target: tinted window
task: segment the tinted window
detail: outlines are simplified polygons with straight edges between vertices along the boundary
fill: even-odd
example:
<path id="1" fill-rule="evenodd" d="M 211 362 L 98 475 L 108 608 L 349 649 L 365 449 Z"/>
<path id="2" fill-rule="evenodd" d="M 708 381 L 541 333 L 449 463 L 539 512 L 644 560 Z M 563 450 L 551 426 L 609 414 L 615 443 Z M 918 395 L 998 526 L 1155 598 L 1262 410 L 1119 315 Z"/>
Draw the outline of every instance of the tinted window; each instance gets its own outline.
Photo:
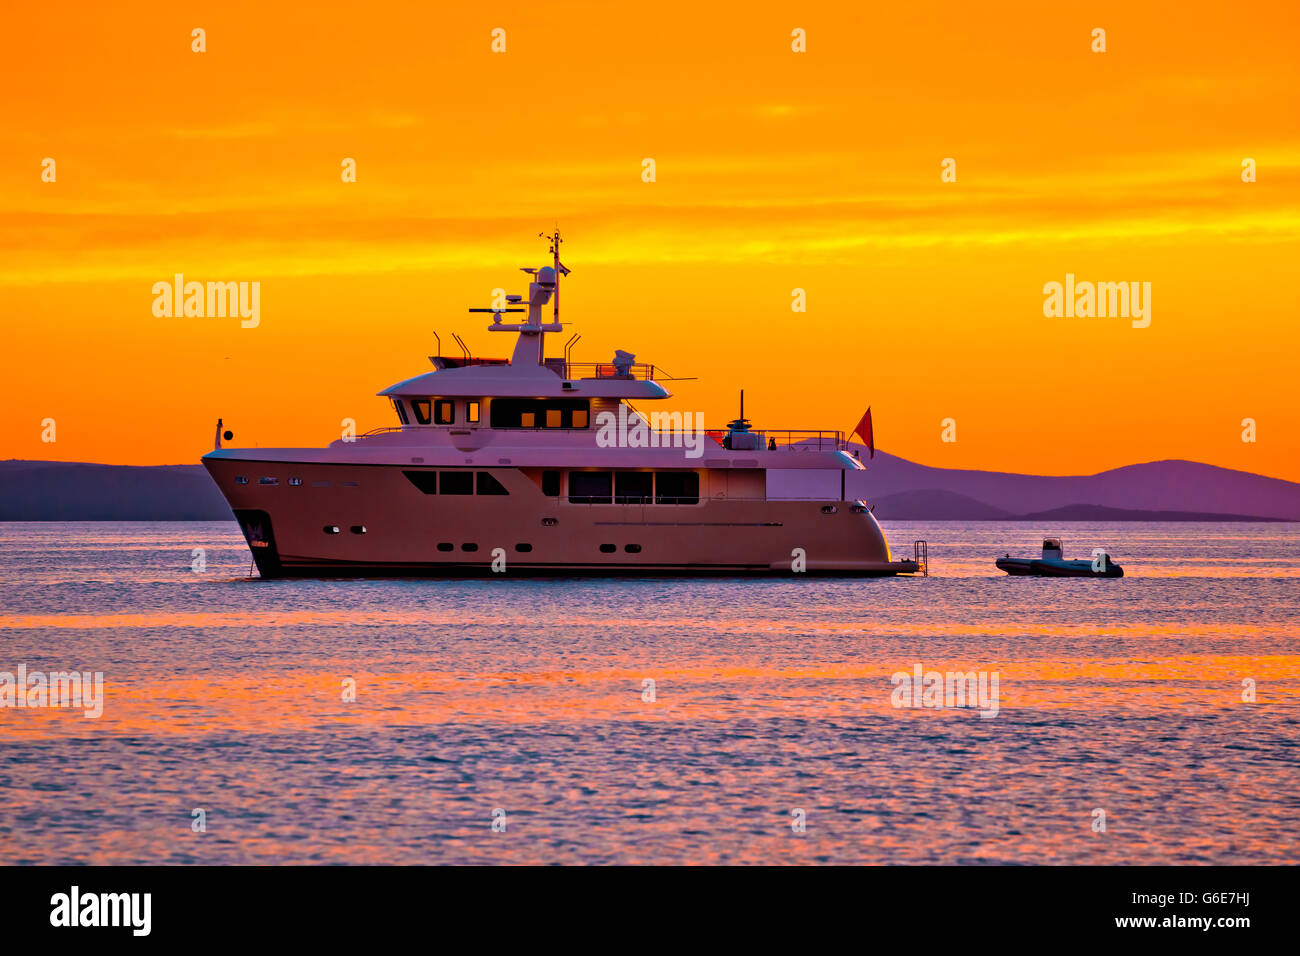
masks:
<path id="1" fill-rule="evenodd" d="M 439 400 L 435 402 L 435 424 L 450 424 L 454 423 L 454 402 L 447 400 Z"/>
<path id="2" fill-rule="evenodd" d="M 545 496 L 550 497 L 557 497 L 560 495 L 561 483 L 561 473 L 558 471 L 543 471 L 541 478 L 542 491 Z"/>
<path id="3" fill-rule="evenodd" d="M 652 484 L 653 474 L 649 472 L 616 472 L 615 477 L 615 503 L 648 503 L 652 495 Z"/>
<path id="4" fill-rule="evenodd" d="M 478 472 L 476 475 L 476 493 L 479 495 L 506 495 L 509 493 L 502 484 L 490 473 L 486 472 Z"/>
<path id="5" fill-rule="evenodd" d="M 469 471 L 445 471 L 440 473 L 440 495 L 473 495 L 474 481 L 474 473 Z"/>
<path id="6" fill-rule="evenodd" d="M 492 400 L 489 409 L 492 427 L 518 427 L 587 428 L 589 401 L 584 399 L 530 399 L 498 398 Z"/>
<path id="7" fill-rule="evenodd" d="M 655 473 L 655 504 L 696 504 L 699 500 L 699 474 L 691 471 L 668 471 Z"/>
<path id="8" fill-rule="evenodd" d="M 569 501 L 573 503 L 612 503 L 612 494 L 613 476 L 611 472 L 576 472 L 569 472 Z"/>
<path id="9" fill-rule="evenodd" d="M 425 494 L 432 495 L 437 493 L 437 473 L 432 471 L 403 471 L 404 476 L 417 488 Z"/>
<path id="10" fill-rule="evenodd" d="M 430 423 L 430 401 L 426 399 L 418 399 L 411 402 L 412 408 L 418 423 L 426 425 Z"/>
<path id="11" fill-rule="evenodd" d="M 398 400 L 394 400 L 393 404 L 400 422 L 403 425 L 409 424 L 408 418 L 402 401 Z"/>

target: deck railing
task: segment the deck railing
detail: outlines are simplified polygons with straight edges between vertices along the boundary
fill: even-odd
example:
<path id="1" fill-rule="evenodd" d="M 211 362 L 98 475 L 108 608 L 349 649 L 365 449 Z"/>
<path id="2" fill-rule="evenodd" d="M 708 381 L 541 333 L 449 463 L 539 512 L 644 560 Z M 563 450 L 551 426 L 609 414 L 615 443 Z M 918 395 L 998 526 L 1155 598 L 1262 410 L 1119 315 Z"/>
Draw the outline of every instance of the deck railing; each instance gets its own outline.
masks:
<path id="1" fill-rule="evenodd" d="M 782 429 L 754 429 L 740 434 L 758 436 L 762 450 L 791 451 L 828 451 L 845 450 L 848 446 L 841 431 L 830 430 Z M 729 434 L 727 430 L 706 430 L 705 435 L 727 448 L 726 442 Z"/>

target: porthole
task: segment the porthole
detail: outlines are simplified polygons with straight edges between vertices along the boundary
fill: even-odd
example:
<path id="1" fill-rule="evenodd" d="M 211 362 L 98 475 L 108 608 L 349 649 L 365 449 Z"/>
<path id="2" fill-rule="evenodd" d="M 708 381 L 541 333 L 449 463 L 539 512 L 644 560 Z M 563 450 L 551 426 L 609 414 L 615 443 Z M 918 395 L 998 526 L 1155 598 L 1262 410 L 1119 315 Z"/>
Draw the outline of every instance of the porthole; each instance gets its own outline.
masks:
<path id="1" fill-rule="evenodd" d="M 515 551 L 522 553 L 528 553 L 533 550 L 533 546 L 529 543 L 519 543 L 515 545 Z"/>
<path id="2" fill-rule="evenodd" d="M 833 505 L 825 505 L 821 507 L 821 512 L 828 515 L 831 514 L 835 514 L 837 511 L 837 507 Z"/>
<path id="3" fill-rule="evenodd" d="M 546 527 L 553 527 L 557 525 L 558 521 L 555 517 L 545 517 L 541 519 L 541 524 Z"/>
<path id="4" fill-rule="evenodd" d="M 291 486 L 300 486 L 304 483 L 301 477 L 290 477 L 288 480 L 288 484 Z"/>
<path id="5" fill-rule="evenodd" d="M 259 485 L 275 486 L 279 484 L 279 480 L 278 477 L 261 477 L 258 481 Z"/>
<path id="6" fill-rule="evenodd" d="M 624 550 L 628 553 L 634 554 L 642 552 L 642 548 L 641 544 L 631 543 L 624 546 Z"/>
<path id="7" fill-rule="evenodd" d="M 340 529 L 338 526 L 328 525 L 323 527 L 324 533 L 329 534 L 340 534 Z"/>
<path id="8" fill-rule="evenodd" d="M 443 552 L 449 552 L 454 550 L 454 544 L 447 542 L 441 542 L 437 544 L 437 550 Z"/>
<path id="9" fill-rule="evenodd" d="M 363 525 L 355 525 L 350 528 L 352 534 L 362 535 L 367 533 L 367 528 Z"/>
<path id="10" fill-rule="evenodd" d="M 475 543 L 464 543 L 461 545 L 461 549 L 466 552 L 476 552 L 478 549 L 478 545 Z"/>
<path id="11" fill-rule="evenodd" d="M 246 476 L 236 476 L 235 480 L 236 484 L 245 485 L 249 482 Z"/>
<path id="12" fill-rule="evenodd" d="M 606 543 L 599 546 L 599 550 L 603 553 L 612 553 L 616 552 L 617 548 L 616 544 Z"/>

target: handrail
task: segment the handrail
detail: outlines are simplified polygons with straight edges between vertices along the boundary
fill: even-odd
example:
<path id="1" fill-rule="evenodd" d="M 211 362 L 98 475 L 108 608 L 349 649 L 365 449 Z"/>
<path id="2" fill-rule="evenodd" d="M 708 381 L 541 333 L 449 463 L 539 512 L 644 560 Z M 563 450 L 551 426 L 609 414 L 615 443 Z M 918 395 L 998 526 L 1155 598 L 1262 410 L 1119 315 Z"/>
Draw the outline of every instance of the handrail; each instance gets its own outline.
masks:
<path id="1" fill-rule="evenodd" d="M 803 450 L 844 450 L 847 446 L 842 432 L 837 430 L 799 429 L 751 429 L 738 434 L 758 436 L 763 448 L 745 449 L 729 449 L 738 450 L 798 451 Z M 720 444 L 732 433 L 726 430 L 711 429 L 705 431 L 705 435 Z"/>

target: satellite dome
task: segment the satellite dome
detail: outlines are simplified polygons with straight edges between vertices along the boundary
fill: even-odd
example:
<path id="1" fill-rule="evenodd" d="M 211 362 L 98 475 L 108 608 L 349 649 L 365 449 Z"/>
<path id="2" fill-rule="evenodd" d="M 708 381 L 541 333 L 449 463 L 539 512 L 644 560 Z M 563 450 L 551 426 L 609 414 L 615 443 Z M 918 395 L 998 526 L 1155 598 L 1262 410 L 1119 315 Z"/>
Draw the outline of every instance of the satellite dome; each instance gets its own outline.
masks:
<path id="1" fill-rule="evenodd" d="M 539 284 L 546 285 L 554 285 L 556 282 L 556 277 L 554 267 L 546 266 L 538 270 L 536 274 L 536 280 Z"/>

